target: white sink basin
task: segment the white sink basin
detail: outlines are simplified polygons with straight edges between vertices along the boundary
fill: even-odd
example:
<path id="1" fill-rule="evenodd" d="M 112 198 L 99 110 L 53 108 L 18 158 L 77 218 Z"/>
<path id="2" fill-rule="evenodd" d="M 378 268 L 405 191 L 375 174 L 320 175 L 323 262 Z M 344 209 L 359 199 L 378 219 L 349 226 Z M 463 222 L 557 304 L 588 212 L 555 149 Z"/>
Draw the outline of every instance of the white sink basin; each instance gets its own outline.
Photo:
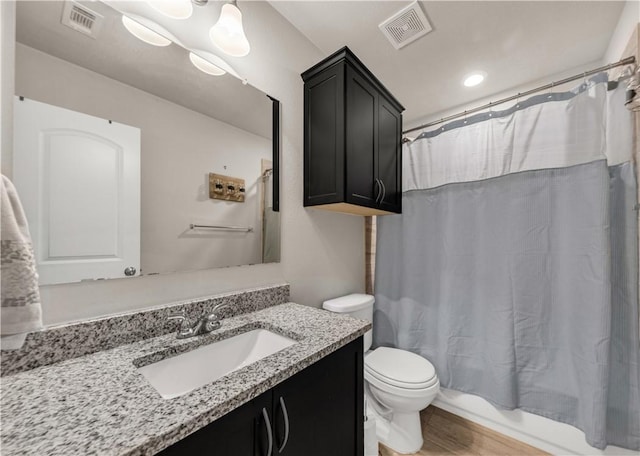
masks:
<path id="1" fill-rule="evenodd" d="M 216 342 L 198 348 L 170 358 L 138 368 L 138 370 L 160 394 L 165 399 L 177 397 L 214 381 L 232 372 L 295 344 L 294 340 L 274 333 L 264 329 L 256 329 Z"/>

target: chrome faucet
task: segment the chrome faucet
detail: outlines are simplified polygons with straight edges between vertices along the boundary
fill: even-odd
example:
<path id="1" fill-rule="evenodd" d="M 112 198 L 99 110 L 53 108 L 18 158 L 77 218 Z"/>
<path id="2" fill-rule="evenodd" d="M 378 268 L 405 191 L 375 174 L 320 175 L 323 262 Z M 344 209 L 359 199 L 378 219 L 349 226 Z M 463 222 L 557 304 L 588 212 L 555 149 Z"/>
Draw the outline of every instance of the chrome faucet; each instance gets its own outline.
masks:
<path id="1" fill-rule="evenodd" d="M 199 335 L 205 334 L 220 328 L 222 324 L 220 316 L 218 314 L 219 310 L 230 307 L 226 304 L 218 304 L 213 309 L 210 314 L 204 315 L 197 320 L 194 324 L 191 324 L 182 311 L 169 316 L 167 320 L 179 320 L 181 323 L 177 333 L 177 338 L 181 339 L 193 337 Z"/>

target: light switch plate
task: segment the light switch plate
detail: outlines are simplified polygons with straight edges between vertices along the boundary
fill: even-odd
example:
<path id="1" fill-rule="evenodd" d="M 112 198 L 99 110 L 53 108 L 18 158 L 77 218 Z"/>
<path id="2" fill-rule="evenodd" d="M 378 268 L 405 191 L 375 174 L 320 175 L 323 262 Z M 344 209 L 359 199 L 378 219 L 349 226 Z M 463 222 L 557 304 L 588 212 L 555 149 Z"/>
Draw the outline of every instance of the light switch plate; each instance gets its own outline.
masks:
<path id="1" fill-rule="evenodd" d="M 209 173 L 209 198 L 228 201 L 241 202 L 245 202 L 245 180 L 239 178 L 213 173 Z"/>

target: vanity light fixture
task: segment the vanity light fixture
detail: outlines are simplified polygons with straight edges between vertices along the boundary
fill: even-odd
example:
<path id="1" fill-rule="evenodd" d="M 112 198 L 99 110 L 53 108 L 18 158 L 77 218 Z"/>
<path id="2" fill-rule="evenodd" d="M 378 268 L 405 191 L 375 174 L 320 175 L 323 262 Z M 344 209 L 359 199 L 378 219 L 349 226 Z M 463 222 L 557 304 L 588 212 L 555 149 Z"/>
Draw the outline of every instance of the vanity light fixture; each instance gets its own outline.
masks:
<path id="1" fill-rule="evenodd" d="M 190 51 L 189 56 L 190 60 L 194 66 L 204 73 L 215 76 L 219 76 L 223 75 L 227 72 L 214 64 L 194 53 Z"/>
<path id="2" fill-rule="evenodd" d="M 223 5 L 219 19 L 211 29 L 209 34 L 210 38 L 215 45 L 226 54 L 236 57 L 246 56 L 250 50 L 250 45 L 244 33 L 242 21 L 242 14 L 236 4 L 236 0 L 232 0 L 224 5 Z"/>
<path id="3" fill-rule="evenodd" d="M 480 71 L 476 71 L 466 76 L 463 82 L 463 85 L 467 87 L 473 87 L 482 83 L 487 75 L 486 72 Z"/>
<path id="4" fill-rule="evenodd" d="M 173 42 L 154 31 L 123 14 L 122 19 L 123 24 L 128 31 L 137 38 L 146 43 L 152 45 L 162 47 L 170 45 Z"/>
<path id="5" fill-rule="evenodd" d="M 147 0 L 147 4 L 157 11 L 166 16 L 173 19 L 187 19 L 193 14 L 193 6 L 191 0 Z"/>

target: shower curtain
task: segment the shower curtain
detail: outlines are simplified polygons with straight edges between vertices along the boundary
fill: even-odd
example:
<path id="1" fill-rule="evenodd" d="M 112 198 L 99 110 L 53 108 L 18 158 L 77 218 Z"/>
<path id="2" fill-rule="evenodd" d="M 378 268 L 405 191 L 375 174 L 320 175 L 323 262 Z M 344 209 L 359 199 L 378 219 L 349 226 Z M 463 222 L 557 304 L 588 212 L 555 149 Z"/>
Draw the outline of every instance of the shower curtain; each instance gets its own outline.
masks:
<path id="1" fill-rule="evenodd" d="M 423 134 L 404 148 L 403 215 L 379 217 L 375 285 L 374 346 L 394 346 L 416 352 L 433 362 L 443 387 L 479 395 L 500 408 L 518 408 L 578 427 L 585 432 L 587 443 L 600 449 L 609 444 L 640 450 L 640 421 L 639 356 L 637 187 L 632 164 L 632 116 L 624 107 L 624 90 L 601 75 L 571 92 L 540 95 L 519 103 L 506 111 L 484 113 Z"/>

